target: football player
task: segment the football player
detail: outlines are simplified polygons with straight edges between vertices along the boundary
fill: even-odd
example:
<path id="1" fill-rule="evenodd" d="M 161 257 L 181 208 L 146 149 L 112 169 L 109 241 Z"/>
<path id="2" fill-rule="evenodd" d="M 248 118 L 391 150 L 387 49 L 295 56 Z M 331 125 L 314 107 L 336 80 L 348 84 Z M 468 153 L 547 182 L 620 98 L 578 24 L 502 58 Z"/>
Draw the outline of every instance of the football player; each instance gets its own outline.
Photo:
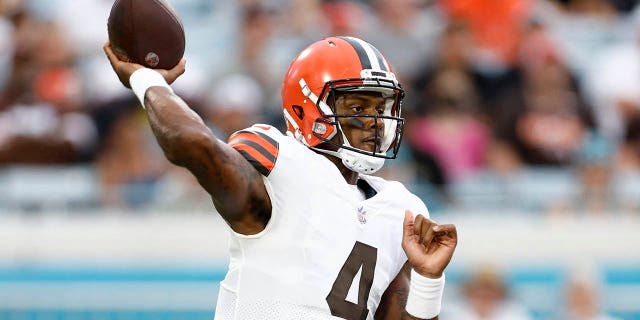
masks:
<path id="1" fill-rule="evenodd" d="M 385 160 L 396 157 L 402 136 L 404 121 L 401 115 L 401 105 L 404 93 L 384 56 L 372 45 L 360 39 L 349 37 L 330 37 L 311 44 L 294 59 L 285 76 L 282 89 L 283 112 L 288 126 L 286 134 L 268 125 L 258 124 L 233 134 L 226 143 L 217 139 L 198 116 L 179 96 L 175 95 L 169 85 L 185 71 L 185 60 L 170 70 L 153 70 L 117 59 L 107 41 L 104 50 L 121 82 L 131 88 L 146 109 L 151 127 L 166 156 L 172 163 L 187 168 L 211 196 L 215 206 L 230 228 L 230 263 L 228 272 L 220 287 L 215 319 L 438 319 L 445 280 L 444 271 L 451 259 L 457 243 L 456 227 L 450 224 L 438 224 L 430 219 L 425 204 L 398 182 L 388 181 L 372 175 L 381 168 Z"/>

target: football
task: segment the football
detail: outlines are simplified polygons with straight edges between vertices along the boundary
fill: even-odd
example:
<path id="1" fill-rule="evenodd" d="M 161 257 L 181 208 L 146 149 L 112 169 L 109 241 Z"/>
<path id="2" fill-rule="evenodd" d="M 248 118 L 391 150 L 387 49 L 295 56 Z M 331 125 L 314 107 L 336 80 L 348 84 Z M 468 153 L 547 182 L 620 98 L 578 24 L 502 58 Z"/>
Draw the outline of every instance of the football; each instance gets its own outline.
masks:
<path id="1" fill-rule="evenodd" d="M 172 6 L 165 0 L 116 0 L 113 5 L 107 22 L 108 36 L 112 48 L 121 60 L 137 63 L 149 68 L 164 69 L 170 69 L 176 65 L 184 55 L 185 45 L 185 37 L 183 25 Z"/>

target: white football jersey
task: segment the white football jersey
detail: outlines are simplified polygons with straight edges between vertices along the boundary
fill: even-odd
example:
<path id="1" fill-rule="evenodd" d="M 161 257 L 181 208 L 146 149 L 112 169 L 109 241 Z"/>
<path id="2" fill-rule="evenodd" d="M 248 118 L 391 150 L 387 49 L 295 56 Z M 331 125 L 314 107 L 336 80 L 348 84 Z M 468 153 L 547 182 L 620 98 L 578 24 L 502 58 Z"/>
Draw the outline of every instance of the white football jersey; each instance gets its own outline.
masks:
<path id="1" fill-rule="evenodd" d="M 272 203 L 272 215 L 265 229 L 258 234 L 248 236 L 231 232 L 229 270 L 221 284 L 215 320 L 242 319 L 372 319 L 387 287 L 408 260 L 401 246 L 404 213 L 406 209 L 428 216 L 427 208 L 421 200 L 410 192 L 400 182 L 390 182 L 378 177 L 361 175 L 359 184 L 371 193 L 364 201 L 359 191 L 347 183 L 337 167 L 326 158 L 272 127 L 264 125 L 256 125 L 233 135 L 228 142 L 261 172 Z"/>

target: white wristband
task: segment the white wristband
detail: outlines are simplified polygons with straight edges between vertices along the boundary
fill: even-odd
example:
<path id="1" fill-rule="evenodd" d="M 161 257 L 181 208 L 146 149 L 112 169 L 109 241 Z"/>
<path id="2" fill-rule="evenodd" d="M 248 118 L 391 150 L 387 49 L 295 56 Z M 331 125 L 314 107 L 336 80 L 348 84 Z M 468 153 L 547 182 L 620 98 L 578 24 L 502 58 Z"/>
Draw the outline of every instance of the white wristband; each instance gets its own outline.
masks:
<path id="1" fill-rule="evenodd" d="M 445 282 L 445 277 L 444 273 L 439 279 L 433 279 L 425 277 L 416 272 L 412 268 L 411 273 L 410 287 L 406 307 L 406 311 L 413 316 L 424 319 L 430 319 L 440 314 L 441 305 Z"/>
<path id="2" fill-rule="evenodd" d="M 137 97 L 141 104 L 143 108 L 145 108 L 144 101 L 146 92 L 148 88 L 156 86 L 164 87 L 168 88 L 172 93 L 173 91 L 167 83 L 161 74 L 151 69 L 145 68 L 141 68 L 132 73 L 130 77 L 129 82 L 134 93 Z"/>

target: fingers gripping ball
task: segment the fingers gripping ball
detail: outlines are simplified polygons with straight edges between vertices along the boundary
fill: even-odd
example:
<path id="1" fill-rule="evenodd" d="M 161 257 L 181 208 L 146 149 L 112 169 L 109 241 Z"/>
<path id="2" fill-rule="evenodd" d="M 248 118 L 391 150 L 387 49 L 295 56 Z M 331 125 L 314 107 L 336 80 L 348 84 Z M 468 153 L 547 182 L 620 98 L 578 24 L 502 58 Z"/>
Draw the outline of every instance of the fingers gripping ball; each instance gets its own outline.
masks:
<path id="1" fill-rule="evenodd" d="M 149 68 L 170 69 L 179 63 L 184 54 L 185 46 L 185 36 L 182 24 L 177 14 L 166 0 L 116 0 L 113 5 L 107 23 L 109 40 L 112 48 L 121 60 L 137 63 Z"/>

